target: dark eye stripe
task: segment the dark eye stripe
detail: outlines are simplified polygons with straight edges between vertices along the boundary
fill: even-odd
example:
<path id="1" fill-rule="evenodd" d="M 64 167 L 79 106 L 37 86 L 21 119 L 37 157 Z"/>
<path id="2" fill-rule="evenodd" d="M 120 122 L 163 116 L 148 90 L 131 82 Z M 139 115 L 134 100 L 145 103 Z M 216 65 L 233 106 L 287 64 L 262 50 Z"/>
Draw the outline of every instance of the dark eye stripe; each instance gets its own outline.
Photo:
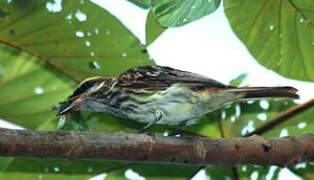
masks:
<path id="1" fill-rule="evenodd" d="M 85 92 L 93 86 L 94 86 L 97 81 L 88 81 L 86 82 L 85 82 L 82 84 L 77 88 L 76 89 L 73 93 L 69 98 L 72 97 L 77 96 Z"/>

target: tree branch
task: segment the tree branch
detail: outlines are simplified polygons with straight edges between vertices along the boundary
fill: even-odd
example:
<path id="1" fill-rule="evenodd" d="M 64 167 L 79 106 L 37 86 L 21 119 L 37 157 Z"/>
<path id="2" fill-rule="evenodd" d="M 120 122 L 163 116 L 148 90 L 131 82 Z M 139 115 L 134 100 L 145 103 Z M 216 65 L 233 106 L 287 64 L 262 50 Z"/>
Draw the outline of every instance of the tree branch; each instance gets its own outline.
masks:
<path id="1" fill-rule="evenodd" d="M 312 98 L 304 103 L 297 105 L 296 105 L 285 111 L 280 114 L 273 119 L 263 125 L 252 132 L 245 135 L 245 137 L 248 137 L 254 135 L 260 135 L 266 132 L 276 126 L 285 122 L 296 115 L 297 115 L 314 106 L 314 98 Z"/>
<path id="2" fill-rule="evenodd" d="M 314 134 L 309 134 L 296 137 L 270 138 L 269 139 L 256 136 L 240 138 L 231 138 L 211 139 L 200 137 L 183 137 L 179 138 L 165 137 L 153 137 L 141 134 L 108 134 L 86 133 L 62 132 L 44 132 L 25 130 L 18 130 L 0 129 L 0 156 L 56 158 L 77 159 L 116 160 L 143 162 L 174 163 L 180 164 L 215 165 L 255 164 L 258 165 L 278 165 L 285 166 L 307 161 L 314 161 Z"/>

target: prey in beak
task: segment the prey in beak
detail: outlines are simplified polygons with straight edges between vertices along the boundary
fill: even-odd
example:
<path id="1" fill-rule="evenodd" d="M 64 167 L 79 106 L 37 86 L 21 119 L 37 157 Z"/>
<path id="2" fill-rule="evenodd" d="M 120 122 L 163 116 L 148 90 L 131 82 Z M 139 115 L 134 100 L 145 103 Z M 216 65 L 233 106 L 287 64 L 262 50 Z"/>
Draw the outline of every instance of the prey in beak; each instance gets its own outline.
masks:
<path id="1" fill-rule="evenodd" d="M 81 95 L 73 97 L 68 97 L 70 98 L 66 101 L 59 103 L 58 111 L 57 115 L 59 116 L 71 113 L 78 110 L 80 106 L 84 101 L 86 97 L 86 95 L 85 94 L 81 94 Z"/>
<path id="2" fill-rule="evenodd" d="M 96 93 L 104 86 L 106 81 L 108 81 L 110 85 L 113 81 L 113 79 L 107 79 L 103 77 L 97 76 L 96 77 L 92 77 L 87 79 L 80 83 L 80 84 L 75 90 L 72 95 L 68 97 L 66 101 L 59 103 L 59 107 L 57 107 L 58 113 L 57 115 L 62 115 L 70 113 L 76 111 L 80 110 L 80 107 L 91 94 Z"/>
<path id="3" fill-rule="evenodd" d="M 84 101 L 86 98 L 86 94 L 82 94 L 77 96 L 71 97 L 71 95 L 68 99 L 68 100 L 61 102 L 57 105 L 53 107 L 57 112 L 57 116 L 59 116 L 58 124 L 57 125 L 57 129 L 65 129 L 66 125 L 67 124 L 68 124 L 70 119 L 74 120 L 77 123 L 81 126 L 83 126 L 78 129 L 81 129 L 88 130 L 88 128 L 84 120 L 82 124 L 81 117 L 79 110 L 81 105 Z"/>
<path id="4" fill-rule="evenodd" d="M 54 110 L 57 111 L 57 116 L 59 116 L 58 129 L 63 129 L 68 120 L 72 119 L 75 121 L 81 121 L 80 114 L 81 107 L 87 102 L 87 99 L 94 94 L 97 94 L 98 92 L 102 92 L 101 89 L 104 85 L 108 85 L 109 88 L 110 86 L 114 80 L 115 79 L 111 78 L 107 79 L 103 77 L 98 76 L 96 77 L 92 77 L 85 80 L 80 83 L 80 84 L 69 97 L 65 101 L 61 102 L 53 107 Z"/>

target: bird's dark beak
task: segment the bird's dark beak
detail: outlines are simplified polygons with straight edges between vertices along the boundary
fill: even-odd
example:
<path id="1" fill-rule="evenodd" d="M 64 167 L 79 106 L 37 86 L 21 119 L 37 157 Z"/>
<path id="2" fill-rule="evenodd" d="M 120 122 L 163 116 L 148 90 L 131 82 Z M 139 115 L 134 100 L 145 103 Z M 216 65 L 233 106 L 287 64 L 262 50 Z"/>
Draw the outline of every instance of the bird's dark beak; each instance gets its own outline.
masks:
<path id="1" fill-rule="evenodd" d="M 76 108 L 80 106 L 85 99 L 86 96 L 83 94 L 84 95 L 80 95 L 75 97 L 71 97 L 69 100 L 70 103 L 69 104 L 64 106 L 63 108 L 62 105 L 58 114 L 59 115 L 64 115 L 69 113 L 75 111 Z"/>

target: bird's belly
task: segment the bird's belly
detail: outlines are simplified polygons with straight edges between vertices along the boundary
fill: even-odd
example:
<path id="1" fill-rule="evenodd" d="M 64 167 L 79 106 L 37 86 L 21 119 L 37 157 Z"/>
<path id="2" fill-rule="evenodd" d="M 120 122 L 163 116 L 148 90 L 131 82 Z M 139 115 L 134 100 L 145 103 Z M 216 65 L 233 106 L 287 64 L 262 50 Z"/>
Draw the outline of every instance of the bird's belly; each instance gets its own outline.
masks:
<path id="1" fill-rule="evenodd" d="M 106 104 L 98 102 L 93 101 L 93 104 L 87 104 L 91 106 L 86 106 L 85 109 L 95 112 L 105 112 L 126 119 L 130 119 L 141 122 L 145 123 L 149 123 L 157 119 L 159 114 L 161 114 L 161 117 L 157 124 L 177 125 L 181 122 L 187 120 L 187 124 L 193 124 L 205 114 L 214 110 L 220 107 L 227 102 L 238 98 L 237 96 L 229 94 L 221 93 L 200 93 L 194 92 L 188 88 L 178 87 L 171 87 L 165 90 L 157 92 L 148 96 L 143 96 L 143 97 L 128 95 L 129 100 L 120 104 L 119 106 L 114 106 L 110 104 Z"/>
<path id="2" fill-rule="evenodd" d="M 159 110 L 162 112 L 163 116 L 161 120 L 157 123 L 163 124 L 176 125 L 185 120 L 189 120 L 189 121 L 193 119 L 198 119 L 201 114 L 196 114 L 195 110 L 194 112 L 193 109 L 193 105 L 189 103 L 184 103 L 170 102 L 167 104 L 161 104 Z"/>
<path id="3" fill-rule="evenodd" d="M 137 108 L 139 113 L 132 115 L 134 116 L 129 118 L 143 122 L 150 122 L 157 118 L 156 114 L 161 113 L 161 119 L 156 123 L 158 124 L 177 125 L 184 120 L 188 120 L 188 124 L 194 123 L 203 115 L 208 111 L 208 107 L 197 106 L 199 104 L 203 104 L 200 99 L 194 100 L 195 96 L 191 95 L 189 92 L 182 95 L 182 93 L 177 91 L 176 93 L 161 94 L 160 96 L 154 97 L 154 100 L 142 105 Z"/>

